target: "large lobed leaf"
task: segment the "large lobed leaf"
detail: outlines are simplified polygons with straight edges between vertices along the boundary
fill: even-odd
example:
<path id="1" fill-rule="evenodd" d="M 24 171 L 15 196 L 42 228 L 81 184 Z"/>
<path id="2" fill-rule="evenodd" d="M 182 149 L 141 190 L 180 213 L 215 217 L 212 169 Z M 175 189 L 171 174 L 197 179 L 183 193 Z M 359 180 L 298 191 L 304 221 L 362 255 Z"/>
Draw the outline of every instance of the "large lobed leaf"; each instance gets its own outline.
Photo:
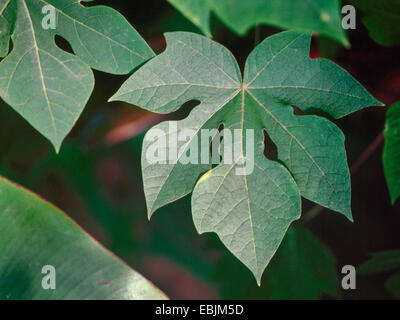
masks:
<path id="1" fill-rule="evenodd" d="M 340 4 L 340 0 L 325 0 L 309 1 L 287 0 L 283 1 L 279 0 L 217 0 L 167 0 L 202 31 L 206 36 L 211 36 L 210 25 L 210 18 L 211 12 L 215 13 L 225 25 L 238 35 L 244 35 L 253 27 L 259 24 L 265 24 L 286 29 L 295 29 L 299 31 L 316 31 L 337 41 L 347 46 L 349 45 L 346 34 L 341 26 Z"/>
<path id="2" fill-rule="evenodd" d="M 383 153 L 383 163 L 385 175 L 393 205 L 397 199 L 400 195 L 400 101 L 391 106 L 387 112 L 385 128 L 384 133 L 385 137 L 385 141 Z"/>
<path id="3" fill-rule="evenodd" d="M 153 52 L 141 37 L 119 13 L 108 7 L 102 6 L 84 7 L 78 0 L 0 0 L 0 56 L 6 56 L 0 63 L 0 97 L 26 119 L 31 125 L 52 142 L 57 151 L 63 140 L 76 122 L 92 92 L 94 84 L 93 74 L 90 68 L 117 74 L 126 74 L 153 56 Z M 45 16 L 42 12 L 42 8 L 49 5 L 53 6 L 56 14 L 56 29 L 44 29 L 41 22 Z M 71 54 L 60 49 L 55 42 L 55 35 L 59 35 L 68 41 L 75 53 Z M 7 57 L 10 33 L 12 35 L 13 49 Z"/>
<path id="4" fill-rule="evenodd" d="M 184 164 L 179 161 L 174 164 L 161 164 L 150 162 L 145 155 L 152 147 L 152 129 L 145 137 L 142 154 L 142 167 L 145 192 L 149 216 L 158 208 L 184 196 L 193 190 L 192 201 L 193 220 L 199 233 L 213 231 L 217 233 L 225 245 L 252 271 L 258 281 L 271 258 L 274 254 L 291 222 L 299 218 L 301 209 L 300 195 L 321 205 L 343 214 L 351 220 L 350 195 L 350 180 L 342 132 L 331 122 L 322 117 L 313 115 L 294 115 L 291 105 L 295 105 L 306 112 L 321 111 L 333 117 L 338 118 L 368 106 L 381 104 L 345 71 L 326 59 L 309 59 L 310 34 L 290 31 L 281 33 L 268 38 L 255 48 L 246 61 L 243 82 L 237 62 L 228 50 L 214 41 L 195 34 L 179 32 L 166 34 L 167 49 L 136 72 L 121 88 L 112 99 L 126 101 L 154 112 L 167 113 L 174 111 L 189 100 L 199 100 L 200 104 L 194 108 L 187 118 L 177 122 L 177 132 L 168 132 L 170 122 L 164 122 L 154 127 L 163 131 L 167 140 L 187 129 L 192 129 L 197 133 L 186 141 L 179 142 L 175 149 L 179 151 L 177 159 L 181 160 L 190 148 L 191 142 L 199 138 L 200 129 L 217 128 L 221 125 L 230 129 L 238 129 L 241 134 L 240 151 L 230 164 L 222 163 L 212 169 L 210 165 Z M 245 157 L 246 129 L 254 130 L 255 149 L 254 172 L 246 175 L 237 175 L 236 170 L 245 161 L 253 161 Z M 279 162 L 272 161 L 263 156 L 265 130 L 277 147 Z M 199 174 L 206 172 L 198 181 Z"/>
<path id="5" fill-rule="evenodd" d="M 165 299 L 165 295 L 144 278 L 106 250 L 80 228 L 62 212 L 32 193 L 0 177 L 0 300 L 7 299 L 109 299 Z M 56 271 L 56 290 L 46 290 L 42 288 L 42 268 L 47 265 L 52 265 Z"/>

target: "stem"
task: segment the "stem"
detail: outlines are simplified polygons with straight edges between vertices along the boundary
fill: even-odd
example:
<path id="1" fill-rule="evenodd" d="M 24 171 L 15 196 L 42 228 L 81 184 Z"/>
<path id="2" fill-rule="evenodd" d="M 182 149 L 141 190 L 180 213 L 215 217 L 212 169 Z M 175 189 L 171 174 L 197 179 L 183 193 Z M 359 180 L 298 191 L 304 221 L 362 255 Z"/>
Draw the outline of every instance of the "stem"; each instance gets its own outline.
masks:
<path id="1" fill-rule="evenodd" d="M 351 166 L 350 170 L 351 176 L 355 175 L 359 170 L 362 165 L 371 157 L 384 140 L 384 136 L 381 132 L 367 147 Z M 303 222 L 307 222 L 314 218 L 315 217 L 325 209 L 325 208 L 319 205 L 315 205 L 308 211 L 303 215 Z"/>
<path id="2" fill-rule="evenodd" d="M 363 152 L 352 165 L 350 169 L 351 175 L 353 175 L 357 173 L 362 165 L 369 159 L 384 140 L 384 136 L 381 132 L 371 143 Z"/>

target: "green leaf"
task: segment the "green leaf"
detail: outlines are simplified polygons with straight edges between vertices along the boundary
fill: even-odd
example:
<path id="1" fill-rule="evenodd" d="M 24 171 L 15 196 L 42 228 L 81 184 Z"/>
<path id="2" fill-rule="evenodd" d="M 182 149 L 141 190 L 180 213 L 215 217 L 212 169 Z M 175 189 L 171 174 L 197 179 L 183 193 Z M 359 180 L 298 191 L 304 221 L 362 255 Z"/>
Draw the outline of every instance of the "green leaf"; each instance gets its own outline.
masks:
<path id="1" fill-rule="evenodd" d="M 118 74 L 128 73 L 152 57 L 153 53 L 141 37 L 118 12 L 108 7 L 96 6 L 87 8 L 75 0 L 11 0 L 3 13 L 13 14 L 16 18 L 12 39 L 14 47 L 10 54 L 0 62 L 0 96 L 46 138 L 50 140 L 58 151 L 63 140 L 72 128 L 82 111 L 93 89 L 94 79 L 90 67 L 106 72 Z M 42 8 L 52 5 L 56 16 L 56 29 L 44 29 L 42 23 L 47 14 L 42 14 Z M 59 35 L 68 41 L 75 54 L 68 53 L 58 47 L 55 42 L 55 35 Z M 6 53 L 8 46 L 7 36 L 0 39 L 0 53 Z M 8 19 L 4 14 L 1 19 Z"/>
<path id="2" fill-rule="evenodd" d="M 0 295 L 0 299 L 152 299 L 162 299 L 166 298 L 162 293 L 143 277 L 106 250 L 80 228 L 61 211 L 32 193 L 0 177 Z M 47 265 L 54 266 L 56 273 L 56 290 L 43 290 L 42 285 L 42 268 Z"/>
<path id="3" fill-rule="evenodd" d="M 337 276 L 335 258 L 328 248 L 322 243 L 311 233 L 307 230 L 302 228 L 290 228 L 276 255 L 272 261 L 264 277 L 266 289 L 269 293 L 270 299 L 317 299 L 323 293 L 328 293 L 337 298 L 339 281 Z"/>
<path id="4" fill-rule="evenodd" d="M 216 232 L 224 243 L 254 274 L 259 282 L 264 269 L 277 249 L 289 225 L 300 216 L 300 195 L 326 207 L 342 213 L 351 220 L 350 195 L 350 180 L 344 145 L 344 136 L 334 124 L 322 117 L 311 115 L 297 116 L 290 105 L 295 105 L 306 112 L 321 111 L 337 118 L 368 106 L 380 104 L 355 80 L 347 72 L 328 60 L 309 58 L 310 35 L 296 32 L 283 32 L 265 40 L 253 50 L 247 59 L 243 82 L 237 64 L 231 53 L 216 42 L 195 34 L 179 32 L 166 34 L 167 50 L 147 63 L 134 74 L 111 99 L 125 101 L 159 113 L 168 113 L 178 109 L 181 105 L 190 100 L 200 101 L 187 118 L 177 122 L 177 129 L 171 130 L 171 122 L 163 122 L 148 132 L 144 141 L 142 155 L 142 168 L 145 192 L 149 216 L 158 208 L 184 196 L 193 190 L 192 207 L 194 221 L 198 232 Z M 183 164 L 183 159 L 193 142 L 198 140 L 202 129 L 218 128 L 221 124 L 227 129 L 238 129 L 241 141 L 235 146 L 239 149 L 230 165 L 223 163 L 212 169 L 210 164 Z M 195 134 L 166 150 L 172 154 L 179 150 L 176 163 L 161 164 L 150 161 L 146 155 L 153 150 L 154 129 L 159 129 L 168 140 L 192 128 Z M 272 161 L 263 156 L 265 130 L 278 148 L 279 162 Z M 254 132 L 255 159 L 245 156 L 248 132 Z M 235 171 L 245 162 L 250 165 L 254 162 L 254 172 L 238 176 Z M 202 150 L 210 148 L 207 143 Z M 199 175 L 207 171 L 198 181 Z"/>
<path id="5" fill-rule="evenodd" d="M 350 0 L 360 11 L 364 13 L 363 22 L 370 34 L 370 37 L 377 43 L 384 46 L 395 46 L 400 45 L 400 28 L 399 24 L 400 16 L 400 4 L 398 0 Z"/>
<path id="6" fill-rule="evenodd" d="M 387 112 L 386 117 L 386 121 L 384 133 L 385 139 L 383 154 L 383 163 L 385 175 L 387 182 L 391 198 L 393 205 L 397 199 L 400 195 L 400 125 L 400 101 L 391 106 Z"/>
<path id="7" fill-rule="evenodd" d="M 400 268 L 400 250 L 392 250 L 388 251 L 385 251 L 373 253 L 371 259 L 363 263 L 357 267 L 357 273 L 361 275 L 367 275 L 381 273 L 390 271 L 395 270 Z"/>
<path id="8" fill-rule="evenodd" d="M 286 29 L 295 29 L 299 31 L 316 31 L 349 47 L 348 39 L 341 25 L 340 0 L 328 0 L 308 1 L 288 0 L 284 1 L 278 0 L 220 0 L 216 1 L 208 0 L 167 0 L 174 6 L 185 16 L 197 26 L 205 35 L 210 36 L 210 13 L 213 12 L 220 18 L 222 22 L 234 32 L 241 36 L 245 35 L 251 28 L 259 24 L 265 24 Z"/>
<path id="9" fill-rule="evenodd" d="M 400 269 L 400 250 L 390 250 L 378 252 L 371 254 L 371 258 L 367 261 L 364 262 L 357 267 L 357 274 L 362 275 L 370 275 L 377 274 L 394 271 Z M 396 273 L 388 278 L 385 283 L 386 289 L 394 296 L 400 300 L 400 273 Z"/>
<path id="10" fill-rule="evenodd" d="M 387 289 L 392 295 L 398 299 L 400 299 L 400 273 L 397 273 L 389 278 L 386 282 L 385 285 Z"/>
<path id="11" fill-rule="evenodd" d="M 4 57 L 8 54 L 9 50 L 9 45 L 11 33 L 14 25 L 15 19 L 15 2 L 10 0 L 0 0 L 0 57 Z"/>
<path id="12" fill-rule="evenodd" d="M 230 255 L 223 256 L 219 262 L 214 280 L 219 284 L 221 294 L 220 299 L 270 299 L 289 300 L 308 299 L 306 300 L 318 299 L 322 293 L 328 294 L 335 298 L 338 297 L 339 280 L 336 271 L 336 265 L 335 258 L 329 249 L 322 243 L 310 232 L 306 229 L 299 227 L 290 227 L 282 243 L 263 276 L 263 285 L 260 289 L 254 285 L 254 281 L 244 273 L 243 266 L 238 264 Z"/>
<path id="13" fill-rule="evenodd" d="M 166 0 L 171 4 L 177 9 L 188 19 L 204 33 L 207 37 L 211 37 L 210 22 L 210 10 L 208 0 L 199 0 L 195 1 L 191 0 Z"/>

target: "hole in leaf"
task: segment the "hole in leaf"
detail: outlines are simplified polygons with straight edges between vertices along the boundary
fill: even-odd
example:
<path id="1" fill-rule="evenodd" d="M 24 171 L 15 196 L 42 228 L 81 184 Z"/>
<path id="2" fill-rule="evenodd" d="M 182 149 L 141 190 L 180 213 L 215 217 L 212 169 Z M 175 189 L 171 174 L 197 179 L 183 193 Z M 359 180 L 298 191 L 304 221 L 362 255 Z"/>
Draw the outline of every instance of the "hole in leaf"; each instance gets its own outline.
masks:
<path id="1" fill-rule="evenodd" d="M 299 116 L 304 115 L 305 115 L 305 112 L 301 110 L 301 109 L 294 105 L 291 105 L 294 111 L 295 116 L 296 115 L 301 115 Z"/>
<path id="2" fill-rule="evenodd" d="M 68 41 L 62 37 L 58 35 L 55 35 L 55 42 L 58 47 L 64 51 L 68 52 L 69 53 L 74 54 L 73 50 Z"/>
<path id="3" fill-rule="evenodd" d="M 222 162 L 222 153 L 221 155 L 222 146 L 221 146 L 223 139 L 223 135 L 222 137 L 221 133 L 224 129 L 224 124 L 220 123 L 217 129 L 218 133 L 212 140 L 210 144 L 210 149 L 209 151 L 212 158 L 210 159 L 214 159 L 214 158 L 218 159 L 218 163 L 214 163 L 217 161 L 212 161 L 212 168 L 216 167 L 218 164 Z"/>
<path id="4" fill-rule="evenodd" d="M 267 130 L 263 130 L 264 134 L 264 156 L 268 159 L 272 161 L 278 161 L 278 153 L 276 145 L 274 143 L 266 131 Z"/>
<path id="5" fill-rule="evenodd" d="M 311 115 L 315 115 L 327 118 L 327 119 L 334 120 L 334 119 L 332 116 L 325 112 L 319 109 L 313 108 L 311 108 L 305 112 L 298 107 L 294 105 L 291 105 L 294 111 L 294 114 L 298 116 Z"/>
<path id="6" fill-rule="evenodd" d="M 168 119 L 179 120 L 185 119 L 190 113 L 193 109 L 201 103 L 199 100 L 191 100 L 187 102 L 186 102 L 177 110 L 172 113 L 168 114 Z"/>

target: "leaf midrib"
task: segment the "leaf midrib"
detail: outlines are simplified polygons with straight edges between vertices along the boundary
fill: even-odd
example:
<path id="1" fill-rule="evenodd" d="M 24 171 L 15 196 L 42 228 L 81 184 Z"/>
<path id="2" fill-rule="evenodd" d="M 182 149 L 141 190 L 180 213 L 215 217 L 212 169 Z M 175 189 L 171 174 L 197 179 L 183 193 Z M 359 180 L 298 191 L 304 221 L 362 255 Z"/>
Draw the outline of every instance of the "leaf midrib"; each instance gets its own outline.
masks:
<path id="1" fill-rule="evenodd" d="M 53 131 L 56 140 L 58 140 L 57 128 L 56 128 L 54 115 L 51 106 L 48 96 L 47 92 L 47 88 L 45 84 L 43 71 L 42 69 L 41 60 L 40 62 L 39 48 L 36 39 L 36 35 L 33 24 L 32 18 L 31 18 L 29 10 L 26 4 L 26 0 L 22 0 L 23 5 L 30 25 L 34 47 L 36 55 L 41 83 L 43 92 L 51 119 Z"/>
<path id="2" fill-rule="evenodd" d="M 247 180 L 247 174 L 243 175 L 244 179 L 245 188 L 247 201 L 248 211 L 249 216 L 250 228 L 252 233 L 252 237 L 253 241 L 252 241 L 255 258 L 256 268 L 257 272 L 259 272 L 259 270 L 257 252 L 255 245 L 255 239 L 253 222 L 251 210 L 250 205 L 250 199 Z M 241 156 L 244 161 L 244 152 L 243 154 L 244 146 L 243 142 L 244 140 L 244 124 L 245 102 L 245 86 L 242 85 L 242 89 L 241 91 L 242 95 L 241 106 L 241 133 L 242 137 L 241 142 Z M 258 278 L 257 281 L 260 285 Z"/>
<path id="3" fill-rule="evenodd" d="M 270 86 L 252 86 L 251 89 L 261 90 L 266 89 L 301 89 L 313 91 L 317 91 L 335 94 L 346 96 L 360 100 L 367 101 L 369 102 L 371 100 L 366 98 L 339 91 L 329 89 L 310 87 L 304 86 L 284 85 L 274 85 Z"/>
<path id="4" fill-rule="evenodd" d="M 287 128 L 272 112 L 268 110 L 265 105 L 260 102 L 248 89 L 247 91 L 252 98 L 256 101 L 258 105 L 268 113 L 281 127 L 283 129 L 289 134 L 292 139 L 296 141 L 296 142 L 312 162 L 315 167 L 321 172 L 321 177 L 324 177 L 330 186 L 332 190 L 333 193 L 338 196 L 338 195 L 334 187 L 331 182 L 327 177 L 325 173 L 322 169 L 314 159 L 312 155 L 308 152 L 304 145 L 298 140 L 296 136 L 291 133 Z M 342 200 L 342 196 L 339 197 L 339 199 Z"/>

